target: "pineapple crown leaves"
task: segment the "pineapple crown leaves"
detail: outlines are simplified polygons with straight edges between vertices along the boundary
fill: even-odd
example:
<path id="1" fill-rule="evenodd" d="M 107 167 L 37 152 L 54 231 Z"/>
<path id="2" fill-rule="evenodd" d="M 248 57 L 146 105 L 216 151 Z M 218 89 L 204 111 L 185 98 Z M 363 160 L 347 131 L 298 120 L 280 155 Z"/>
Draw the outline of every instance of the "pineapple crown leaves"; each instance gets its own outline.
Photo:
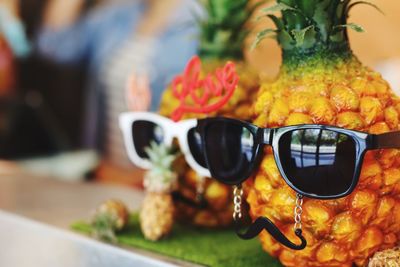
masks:
<path id="1" fill-rule="evenodd" d="M 335 26 L 335 28 L 349 28 L 357 32 L 365 32 L 365 29 L 361 26 L 357 24 L 353 23 L 347 23 L 349 24 L 339 25 Z"/>
<path id="2" fill-rule="evenodd" d="M 199 53 L 202 58 L 233 59 L 243 59 L 243 47 L 246 39 L 250 32 L 246 27 L 248 21 L 255 11 L 262 5 L 270 0 L 258 0 L 254 3 L 250 3 L 250 0 L 198 0 L 203 7 L 207 14 L 207 18 L 201 19 L 198 15 L 198 21 L 201 28 L 200 45 L 200 49 Z"/>
<path id="3" fill-rule="evenodd" d="M 173 149 L 163 144 L 159 144 L 152 142 L 145 150 L 148 155 L 150 160 L 152 163 L 152 169 L 148 171 L 145 175 L 144 180 L 144 186 L 148 191 L 155 192 L 169 192 L 175 189 L 177 179 L 177 173 L 173 169 L 173 164 L 177 157 L 178 157 L 178 153 L 174 152 Z"/>
<path id="4" fill-rule="evenodd" d="M 274 33 L 278 32 L 277 31 L 273 29 L 265 29 L 257 33 L 255 41 L 253 42 L 251 46 L 251 50 L 254 50 L 265 38 L 270 37 L 277 37 L 270 34 Z"/>
<path id="5" fill-rule="evenodd" d="M 93 230 L 92 235 L 96 238 L 100 239 L 107 242 L 116 243 L 117 239 L 115 233 L 117 229 L 116 223 L 118 219 L 116 214 L 112 213 L 99 213 L 94 216 L 92 223 Z"/>
<path id="6" fill-rule="evenodd" d="M 296 44 L 296 46 L 302 46 L 304 44 L 305 38 L 306 35 L 309 30 L 313 30 L 314 29 L 314 25 L 311 25 L 303 29 L 293 29 L 291 32 Z"/>
<path id="7" fill-rule="evenodd" d="M 348 43 L 347 28 L 360 32 L 364 31 L 363 27 L 354 23 L 347 23 L 347 19 L 352 8 L 358 5 L 363 4 L 373 7 L 383 13 L 375 4 L 365 1 L 341 0 L 277 0 L 276 4 L 261 10 L 264 17 L 269 17 L 274 23 L 277 29 L 264 29 L 262 34 L 258 34 L 254 42 L 254 47 L 270 34 L 275 33 L 276 37 L 284 52 L 289 52 L 294 51 L 301 54 L 307 54 L 307 52 L 314 52 L 319 49 L 329 49 L 333 50 L 341 48 L 347 50 L 349 49 Z M 281 12 L 282 16 L 280 18 L 273 14 L 273 12 Z"/>
<path id="8" fill-rule="evenodd" d="M 154 141 L 150 143 L 150 146 L 145 148 L 145 151 L 149 157 L 150 160 L 152 164 L 155 168 L 160 169 L 170 170 L 172 166 L 172 164 L 178 156 L 177 153 L 174 153 L 172 148 L 169 147 L 163 144 L 158 144 Z"/>
<path id="9" fill-rule="evenodd" d="M 349 14 L 351 9 L 356 6 L 360 4 L 362 4 L 367 5 L 372 7 L 383 15 L 385 15 L 385 14 L 382 9 L 379 8 L 376 4 L 366 1 L 358 1 L 350 3 L 347 7 L 346 13 Z"/>

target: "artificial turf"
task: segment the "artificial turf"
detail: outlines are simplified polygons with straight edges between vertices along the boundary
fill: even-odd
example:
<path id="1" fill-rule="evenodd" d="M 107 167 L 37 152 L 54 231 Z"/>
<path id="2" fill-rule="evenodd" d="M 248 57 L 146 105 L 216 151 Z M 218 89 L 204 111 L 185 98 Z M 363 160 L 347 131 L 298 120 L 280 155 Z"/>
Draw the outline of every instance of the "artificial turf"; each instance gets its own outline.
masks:
<path id="1" fill-rule="evenodd" d="M 263 251 L 258 240 L 254 240 L 244 241 L 239 239 L 231 229 L 219 230 L 201 229 L 183 225 L 176 225 L 172 233 L 169 238 L 156 242 L 146 241 L 141 233 L 137 215 L 133 215 L 126 229 L 117 235 L 118 243 L 121 245 L 134 247 L 144 249 L 175 258 L 207 266 L 218 267 L 243 267 L 247 266 L 256 267 L 260 266 L 267 267 L 281 266 L 277 260 L 271 257 Z M 87 234 L 91 233 L 91 226 L 85 222 L 77 222 L 72 225 L 72 229 Z"/>

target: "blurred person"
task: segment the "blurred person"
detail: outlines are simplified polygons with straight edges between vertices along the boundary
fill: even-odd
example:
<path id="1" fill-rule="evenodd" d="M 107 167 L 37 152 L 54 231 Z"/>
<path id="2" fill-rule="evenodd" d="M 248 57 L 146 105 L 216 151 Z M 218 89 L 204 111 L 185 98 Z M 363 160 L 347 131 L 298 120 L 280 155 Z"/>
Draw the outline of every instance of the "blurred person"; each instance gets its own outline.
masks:
<path id="1" fill-rule="evenodd" d="M 0 0 L 0 156 L 3 158 L 9 142 L 9 136 L 12 135 L 13 127 L 15 124 L 14 120 L 17 98 L 17 58 L 24 58 L 29 54 L 30 48 L 25 32 L 24 26 L 20 19 L 19 8 L 19 1 L 15 0 Z"/>
<path id="2" fill-rule="evenodd" d="M 0 31 L 9 44 L 15 56 L 24 58 L 28 55 L 31 49 L 30 44 L 26 36 L 25 27 L 22 22 L 20 18 L 20 8 L 18 0 L 0 0 Z"/>
<path id="3" fill-rule="evenodd" d="M 2 102 L 3 98 L 10 95 L 13 90 L 15 86 L 15 68 L 14 57 L 11 49 L 7 41 L 0 31 L 0 101 Z"/>
<path id="4" fill-rule="evenodd" d="M 122 136 L 118 127 L 118 114 L 127 110 L 157 110 L 162 91 L 176 74 L 181 72 L 189 58 L 196 53 L 197 45 L 195 38 L 197 31 L 196 22 L 193 14 L 197 12 L 198 7 L 195 0 L 127 0 L 101 1 L 101 5 L 82 15 L 81 11 L 87 1 L 83 0 L 49 0 L 45 13 L 42 28 L 37 38 L 37 48 L 40 53 L 48 58 L 64 64 L 87 64 L 89 73 L 86 103 L 84 142 L 85 147 L 98 149 L 106 153 L 106 157 L 115 164 L 125 166 L 129 165 L 123 145 Z"/>
<path id="5" fill-rule="evenodd" d="M 10 98 L 15 92 L 15 66 L 14 57 L 11 49 L 3 35 L 0 31 L 0 149 L 2 149 L 2 145 L 4 137 L 8 134 L 10 126 L 9 114 L 10 112 Z"/>
<path id="6" fill-rule="evenodd" d="M 19 12 L 19 1 L 15 0 L 0 0 L 0 97 L 10 96 L 12 91 L 14 91 L 16 86 L 16 78 L 15 80 L 16 70 L 15 58 L 20 57 L 24 58 L 30 53 L 30 46 L 25 33 L 25 28 L 20 19 Z"/>

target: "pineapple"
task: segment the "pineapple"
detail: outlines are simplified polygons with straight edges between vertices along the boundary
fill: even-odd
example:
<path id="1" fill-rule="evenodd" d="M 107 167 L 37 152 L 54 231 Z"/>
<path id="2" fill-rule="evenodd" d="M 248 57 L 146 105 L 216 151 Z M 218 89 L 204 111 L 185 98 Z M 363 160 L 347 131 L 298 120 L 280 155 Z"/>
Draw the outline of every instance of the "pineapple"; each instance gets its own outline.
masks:
<path id="1" fill-rule="evenodd" d="M 380 267 L 391 266 L 395 267 L 400 266 L 400 249 L 398 246 L 397 248 L 385 250 L 385 251 L 375 253 L 375 255 L 371 258 L 369 262 L 368 267 Z"/>
<path id="2" fill-rule="evenodd" d="M 400 265 L 400 248 L 398 247 L 397 247 L 393 249 L 388 249 L 384 251 L 380 251 L 378 252 L 369 260 L 368 267 L 380 267 L 391 266 L 396 267 Z"/>
<path id="3" fill-rule="evenodd" d="M 327 124 L 376 134 L 399 130 L 400 101 L 380 74 L 362 64 L 351 51 L 347 33 L 348 27 L 357 31 L 362 31 L 361 26 L 347 22 L 349 10 L 360 2 L 345 0 L 278 0 L 276 5 L 263 11 L 268 13 L 272 11 L 281 11 L 282 17 L 270 16 L 276 25 L 276 30 L 265 30 L 257 36 L 263 38 L 269 33 L 275 33 L 283 53 L 283 62 L 278 77 L 272 82 L 263 83 L 253 108 L 255 125 L 265 127 L 277 127 L 300 124 Z M 310 199 L 304 199 L 302 220 L 303 224 L 303 233 L 308 241 L 308 246 L 303 251 L 293 251 L 279 244 L 268 233 L 262 233 L 260 237 L 264 250 L 281 261 L 286 266 L 364 266 L 376 251 L 395 247 L 400 238 L 400 151 L 393 149 L 370 151 L 365 158 L 359 183 L 355 191 L 349 196 L 341 199 L 325 201 Z M 296 197 L 295 192 L 286 185 L 278 170 L 270 148 L 266 148 L 265 156 L 257 173 L 247 186 L 248 194 L 247 200 L 253 217 L 265 216 L 271 219 L 294 242 L 298 242 L 293 232 L 295 203 Z"/>
<path id="4" fill-rule="evenodd" d="M 144 186 L 147 191 L 140 214 L 140 223 L 142 231 L 146 239 L 156 241 L 166 236 L 171 232 L 174 221 L 174 205 L 171 194 L 171 191 L 175 189 L 177 181 L 177 174 L 171 170 L 172 165 L 176 158 L 175 154 L 171 152 L 171 149 L 162 144 L 157 144 L 153 142 L 150 147 L 146 149 L 146 151 L 152 163 L 152 169 L 145 174 L 144 181 Z"/>
<path id="5" fill-rule="evenodd" d="M 202 74 L 214 73 L 216 69 L 222 67 L 227 60 L 235 61 L 236 70 L 240 77 L 239 84 L 229 102 L 218 111 L 208 115 L 212 116 L 217 115 L 246 119 L 250 118 L 251 105 L 255 98 L 259 87 L 258 76 L 244 61 L 243 46 L 248 33 L 246 25 L 253 12 L 262 3 L 259 1 L 251 5 L 249 0 L 204 0 L 203 4 L 208 16 L 207 20 L 200 22 L 201 30 L 199 56 L 203 62 L 202 69 Z M 179 180 L 179 192 L 190 199 L 195 200 L 199 188 L 203 188 L 205 200 L 210 204 L 208 209 L 199 209 L 177 202 L 178 216 L 185 221 L 189 221 L 196 225 L 211 227 L 215 227 L 229 225 L 232 220 L 231 194 L 229 188 L 213 180 L 197 177 L 196 173 L 186 166 Z M 160 105 L 160 114 L 169 117 L 179 104 L 179 100 L 174 98 L 171 87 L 166 89 Z M 185 114 L 184 119 L 201 117 L 205 115 L 193 114 Z"/>
<path id="6" fill-rule="evenodd" d="M 100 205 L 96 210 L 92 220 L 92 225 L 94 230 L 93 235 L 97 238 L 110 242 L 117 242 L 115 232 L 122 230 L 126 225 L 128 221 L 128 215 L 129 215 L 127 207 L 121 201 L 117 200 L 108 200 Z"/>

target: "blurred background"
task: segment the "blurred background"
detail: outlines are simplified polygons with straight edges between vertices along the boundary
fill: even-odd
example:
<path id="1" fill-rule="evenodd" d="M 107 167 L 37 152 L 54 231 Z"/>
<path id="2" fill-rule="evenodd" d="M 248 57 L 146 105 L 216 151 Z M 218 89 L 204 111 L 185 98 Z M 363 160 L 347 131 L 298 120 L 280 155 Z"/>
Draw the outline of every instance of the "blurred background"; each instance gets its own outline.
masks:
<path id="1" fill-rule="evenodd" d="M 197 52 L 196 36 L 197 32 L 196 19 L 202 12 L 194 0 L 0 0 L 0 161 L 0 173 L 10 168 L 19 168 L 35 174 L 52 176 L 68 180 L 92 180 L 109 183 L 122 183 L 134 186 L 140 185 L 140 172 L 127 161 L 117 120 L 118 113 L 129 110 L 156 110 L 163 90 L 175 75 L 181 72 L 189 58 Z M 363 62 L 381 71 L 400 95 L 400 0 L 381 0 L 376 2 L 386 15 L 381 14 L 369 6 L 359 6 L 352 11 L 351 22 L 356 22 L 366 29 L 365 33 L 350 33 L 353 49 Z M 280 63 L 280 52 L 274 40 L 267 39 L 253 52 L 247 51 L 247 60 L 264 75 L 271 77 L 277 73 Z M 256 25 L 249 25 L 256 31 L 270 25 L 266 19 Z M 137 94 L 139 101 L 129 102 L 126 94 Z M 254 35 L 249 38 L 250 45 Z"/>

